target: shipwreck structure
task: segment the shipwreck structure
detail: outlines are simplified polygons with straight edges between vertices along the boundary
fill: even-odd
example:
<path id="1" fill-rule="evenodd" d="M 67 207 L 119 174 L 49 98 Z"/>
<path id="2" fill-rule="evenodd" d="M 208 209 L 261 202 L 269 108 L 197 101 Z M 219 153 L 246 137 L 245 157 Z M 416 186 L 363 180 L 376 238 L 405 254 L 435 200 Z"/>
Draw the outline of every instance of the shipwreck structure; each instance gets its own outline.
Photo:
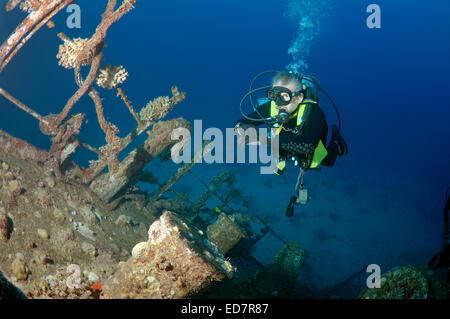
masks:
<path id="1" fill-rule="evenodd" d="M 170 120 L 164 120 L 170 110 L 185 99 L 186 95 L 175 86 L 170 87 L 171 96 L 155 97 L 139 110 L 135 109 L 122 87 L 128 76 L 127 70 L 121 65 L 109 65 L 103 53 L 108 29 L 135 7 L 137 0 L 108 0 L 100 22 L 90 38 L 70 38 L 62 33 L 54 33 L 61 41 L 56 54 L 59 66 L 73 71 L 73 78 L 77 88 L 56 114 L 40 114 L 38 105 L 26 105 L 20 99 L 20 92 L 9 92 L 0 86 L 0 95 L 38 121 L 40 131 L 51 139 L 51 147 L 45 151 L 0 129 L 0 269 L 22 288 L 27 297 L 87 298 L 98 297 L 103 282 L 107 282 L 105 295 L 118 296 L 111 292 L 115 278 L 120 276 L 120 270 L 116 273 L 117 263 L 129 257 L 136 242 L 141 241 L 148 228 L 155 229 L 167 219 L 179 228 L 180 232 L 174 232 L 171 250 L 185 249 L 190 257 L 187 261 L 170 260 L 170 256 L 159 256 L 157 260 L 148 261 L 152 268 L 157 261 L 159 268 L 163 259 L 176 270 L 181 272 L 176 295 L 170 293 L 173 289 L 153 291 L 143 297 L 173 298 L 190 295 L 209 285 L 214 280 L 222 280 L 232 275 L 233 267 L 207 239 L 202 237 L 174 213 L 159 217 L 165 210 L 174 209 L 180 214 L 186 208 L 183 202 L 186 198 L 172 200 L 163 198 L 163 194 L 171 189 L 176 182 L 191 170 L 196 161 L 181 166 L 157 191 L 150 199 L 134 193 L 136 183 L 149 177 L 143 168 L 154 159 L 168 151 L 176 142 L 171 137 L 173 130 L 180 128 L 190 129 L 190 123 L 181 117 Z M 59 29 L 51 19 L 75 0 L 9 0 L 5 10 L 21 9 L 27 15 L 0 47 L 0 75 L 21 48 L 43 27 Z M 114 90 L 136 122 L 136 127 L 124 137 L 118 136 L 120 123 L 111 123 L 105 116 L 101 90 Z M 86 121 L 86 115 L 77 111 L 77 104 L 84 95 L 89 97 L 95 110 L 98 124 L 104 134 L 105 145 L 96 148 L 78 137 Z M 92 152 L 96 158 L 85 168 L 74 161 L 71 157 L 81 147 Z M 128 152 L 122 161 L 118 155 L 140 135 L 146 135 L 145 142 Z M 159 286 L 164 287 L 172 281 L 163 276 L 158 278 L 158 273 L 167 273 L 167 269 L 152 269 Z M 199 266 L 199 272 L 188 274 L 176 266 L 182 262 L 189 267 Z M 193 157 L 198 158 L 211 150 L 211 144 L 205 142 L 203 150 Z M 133 201 L 117 211 L 119 202 L 134 195 Z M 203 261 L 204 247 L 209 247 L 211 258 Z M 190 244 L 188 236 L 195 234 L 197 241 L 195 245 Z M 115 272 L 117 277 L 106 281 Z M 204 274 L 204 283 L 199 279 Z"/>

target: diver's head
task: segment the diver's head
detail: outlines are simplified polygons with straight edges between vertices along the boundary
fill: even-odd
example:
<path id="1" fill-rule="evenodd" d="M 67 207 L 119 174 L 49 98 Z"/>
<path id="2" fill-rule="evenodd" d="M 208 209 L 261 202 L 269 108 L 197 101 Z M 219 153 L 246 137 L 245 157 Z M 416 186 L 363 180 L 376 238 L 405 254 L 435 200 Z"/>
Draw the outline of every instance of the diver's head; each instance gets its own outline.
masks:
<path id="1" fill-rule="evenodd" d="M 303 85 L 299 79 L 294 75 L 290 73 L 284 72 L 279 72 L 274 76 L 272 83 L 272 88 L 268 90 L 267 94 L 269 99 L 275 101 L 278 111 L 284 111 L 288 113 L 291 113 L 295 111 L 304 98 L 303 91 Z"/>

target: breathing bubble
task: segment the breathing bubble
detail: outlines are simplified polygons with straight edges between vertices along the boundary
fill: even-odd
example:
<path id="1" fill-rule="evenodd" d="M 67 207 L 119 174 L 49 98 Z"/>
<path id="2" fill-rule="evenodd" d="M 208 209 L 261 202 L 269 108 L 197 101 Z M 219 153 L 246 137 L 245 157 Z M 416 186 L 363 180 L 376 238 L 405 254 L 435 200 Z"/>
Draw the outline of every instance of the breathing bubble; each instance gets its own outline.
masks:
<path id="1" fill-rule="evenodd" d="M 296 30 L 295 36 L 288 49 L 288 53 L 291 57 L 291 61 L 287 68 L 290 71 L 301 73 L 305 71 L 308 67 L 307 61 L 310 54 L 313 41 L 317 36 L 319 34 L 322 20 L 328 15 L 332 7 L 332 0 L 289 0 L 287 8 L 284 15 L 295 24 Z"/>

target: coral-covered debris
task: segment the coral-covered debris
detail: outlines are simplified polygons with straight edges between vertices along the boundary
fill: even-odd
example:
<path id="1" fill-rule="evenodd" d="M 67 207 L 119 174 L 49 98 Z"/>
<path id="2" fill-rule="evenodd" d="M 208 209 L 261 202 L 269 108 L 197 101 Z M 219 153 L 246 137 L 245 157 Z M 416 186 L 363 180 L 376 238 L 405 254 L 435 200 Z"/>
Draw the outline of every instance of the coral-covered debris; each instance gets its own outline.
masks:
<path id="1" fill-rule="evenodd" d="M 296 242 L 287 242 L 277 253 L 275 257 L 275 264 L 279 266 L 284 274 L 290 277 L 294 282 L 298 278 L 300 271 L 301 267 L 304 262 L 304 252 L 301 248 L 300 244 Z"/>
<path id="2" fill-rule="evenodd" d="M 47 276 L 41 279 L 35 291 L 34 298 L 46 298 L 69 299 L 98 299 L 98 292 L 96 292 L 95 286 L 88 282 L 88 278 L 81 272 L 79 264 L 71 264 L 66 267 L 59 266 L 55 274 Z"/>
<path id="3" fill-rule="evenodd" d="M 279 250 L 275 257 L 275 263 L 263 268 L 251 262 L 251 259 L 245 262 L 250 262 L 244 269 L 236 272 L 236 276 L 229 281 L 219 283 L 210 289 L 205 295 L 209 298 L 216 298 L 265 299 L 272 299 L 277 298 L 281 299 L 292 298 L 292 293 L 295 286 L 298 282 L 297 279 L 303 263 L 304 253 L 299 244 L 292 242 L 288 242 Z"/>
<path id="4" fill-rule="evenodd" d="M 171 140 L 171 134 L 174 129 L 180 127 L 190 128 L 190 124 L 181 118 L 169 121 L 159 122 L 154 125 L 146 141 L 139 147 L 130 153 L 120 164 L 118 169 L 114 172 L 105 173 L 98 177 L 89 187 L 102 199 L 107 203 L 123 190 L 133 185 L 130 183 L 137 182 L 134 176 L 138 176 L 144 167 L 161 152 L 165 149 L 172 146 L 176 141 Z"/>
<path id="5" fill-rule="evenodd" d="M 225 213 L 221 213 L 215 223 L 207 227 L 207 236 L 209 240 L 215 244 L 224 255 L 225 255 L 234 247 L 238 244 L 241 239 L 245 238 L 245 235 L 241 229 L 237 225 L 234 220 L 232 216 L 228 217 Z"/>
<path id="6" fill-rule="evenodd" d="M 147 245 L 140 243 L 133 254 L 138 257 L 132 257 L 126 262 L 120 263 L 117 272 L 107 280 L 102 292 L 104 298 L 183 298 L 195 296 L 214 282 L 233 277 L 234 270 L 232 266 L 223 256 L 214 245 L 209 242 L 198 229 L 184 221 L 181 217 L 167 210 L 161 217 L 149 227 Z"/>
<path id="7" fill-rule="evenodd" d="M 168 113 L 171 108 L 171 101 L 169 97 L 165 96 L 161 97 L 158 97 L 151 101 L 147 103 L 147 105 L 142 108 L 139 114 L 140 119 L 143 121 L 155 121 L 159 119 L 164 118 Z"/>
<path id="8" fill-rule="evenodd" d="M 23 46 L 41 27 L 50 22 L 50 19 L 66 6 L 75 0 L 44 0 L 40 1 L 34 0 L 26 0 L 21 7 L 23 11 L 32 11 L 13 32 L 0 48 L 0 72 L 3 70 L 13 57 Z M 15 8 L 19 1 L 9 1 L 6 6 L 7 12 Z"/>
<path id="9" fill-rule="evenodd" d="M 409 265 L 396 267 L 381 276 L 380 288 L 368 288 L 361 296 L 362 299 L 423 299 L 446 298 L 446 289 L 437 278 L 436 274 L 432 270 L 425 266 L 421 265 Z"/>

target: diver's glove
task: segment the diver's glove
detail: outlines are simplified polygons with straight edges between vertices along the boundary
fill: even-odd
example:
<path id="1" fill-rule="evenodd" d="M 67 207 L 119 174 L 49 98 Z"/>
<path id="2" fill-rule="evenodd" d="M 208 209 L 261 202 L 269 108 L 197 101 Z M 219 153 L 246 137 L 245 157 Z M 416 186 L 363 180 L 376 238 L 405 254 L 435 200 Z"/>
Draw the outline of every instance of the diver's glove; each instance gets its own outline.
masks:
<path id="1" fill-rule="evenodd" d="M 238 122 L 234 127 L 234 131 L 238 138 L 237 140 L 239 149 L 243 150 L 245 149 L 245 145 L 254 141 L 256 142 L 258 140 L 258 136 L 256 127 L 254 126 L 255 125 Z"/>
<path id="2" fill-rule="evenodd" d="M 250 128 L 254 128 L 256 131 L 256 127 L 254 125 L 250 124 L 242 123 L 243 122 L 238 122 L 233 128 L 235 133 L 239 136 L 243 136 L 246 130 Z"/>

